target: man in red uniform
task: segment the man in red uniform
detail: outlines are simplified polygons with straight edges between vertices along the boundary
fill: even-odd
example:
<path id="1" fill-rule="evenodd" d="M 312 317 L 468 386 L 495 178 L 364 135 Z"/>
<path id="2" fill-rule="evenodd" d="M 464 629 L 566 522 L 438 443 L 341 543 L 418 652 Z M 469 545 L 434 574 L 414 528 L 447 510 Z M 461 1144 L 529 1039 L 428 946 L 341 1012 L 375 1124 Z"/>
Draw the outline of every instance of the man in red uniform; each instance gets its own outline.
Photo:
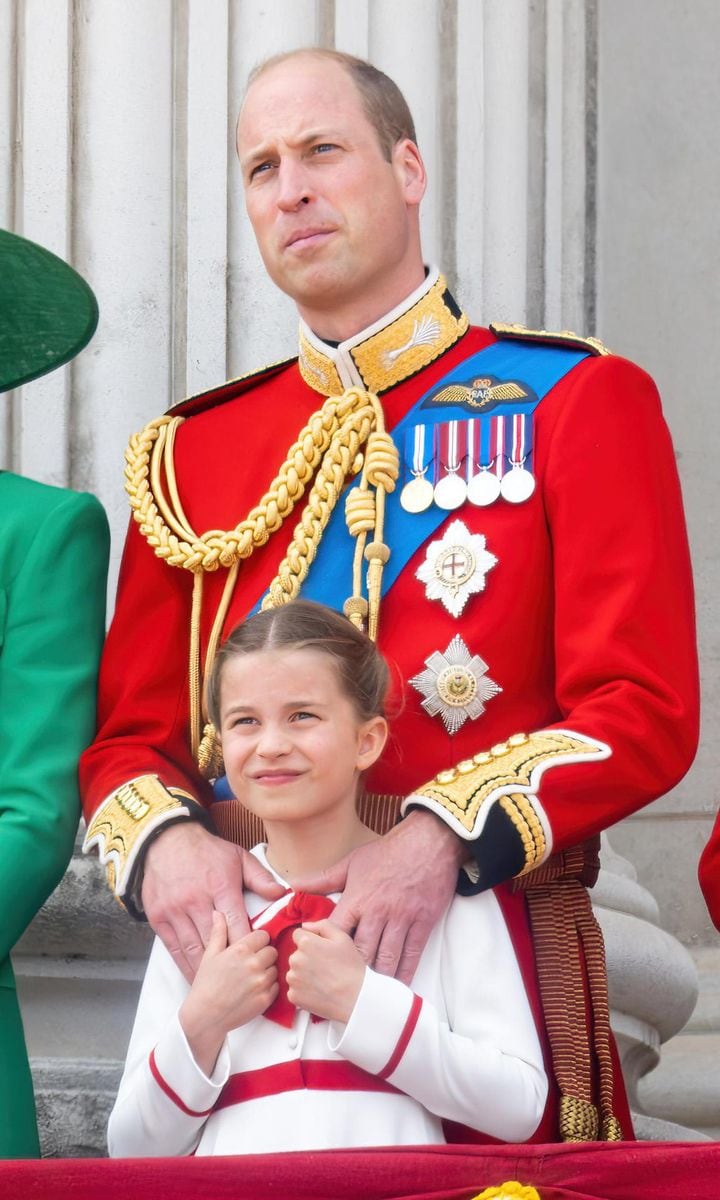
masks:
<path id="1" fill-rule="evenodd" d="M 407 797 L 405 821 L 312 884 L 345 891 L 335 916 L 379 969 L 410 978 L 422 944 L 455 887 L 459 863 L 472 858 L 471 887 L 482 889 L 515 877 L 544 886 L 558 875 L 589 879 L 593 857 L 571 849 L 674 786 L 692 761 L 696 742 L 697 690 L 690 567 L 672 448 L 652 380 L 590 339 L 471 327 L 437 271 L 423 267 L 418 216 L 426 178 L 407 107 L 393 83 L 364 62 L 311 50 L 271 60 L 251 80 L 238 122 L 238 148 L 249 216 L 270 277 L 296 301 L 301 320 L 299 357 L 187 401 L 131 442 L 127 475 L 133 515 L 101 680 L 99 735 L 82 764 L 89 846 L 97 845 L 115 891 L 131 910 L 142 910 L 189 975 L 197 966 L 215 907 L 226 913 L 232 938 L 246 932 L 241 882 L 272 897 L 273 887 L 240 849 L 213 836 L 206 826 L 214 795 L 196 766 L 213 776 L 213 731 L 203 731 L 201 681 L 219 638 L 260 603 L 280 603 L 296 594 L 327 601 L 367 626 L 395 667 L 398 708 L 390 750 L 367 784 L 372 793 Z M 341 491 L 354 478 L 346 512 Z"/>

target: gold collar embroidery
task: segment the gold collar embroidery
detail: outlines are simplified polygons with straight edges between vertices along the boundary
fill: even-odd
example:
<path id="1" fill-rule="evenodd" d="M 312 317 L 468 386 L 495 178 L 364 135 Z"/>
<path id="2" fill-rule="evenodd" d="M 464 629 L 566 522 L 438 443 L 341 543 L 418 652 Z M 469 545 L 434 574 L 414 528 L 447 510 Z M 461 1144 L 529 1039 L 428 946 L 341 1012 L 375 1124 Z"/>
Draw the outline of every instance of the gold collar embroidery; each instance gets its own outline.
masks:
<path id="1" fill-rule="evenodd" d="M 300 323 L 299 369 L 306 383 L 324 396 L 341 395 L 347 388 L 359 386 L 379 395 L 423 369 L 460 339 L 469 326 L 468 317 L 458 308 L 449 291 L 444 277 L 433 267 L 422 285 L 399 306 L 376 323 L 333 348 L 314 335 L 304 321 Z"/>

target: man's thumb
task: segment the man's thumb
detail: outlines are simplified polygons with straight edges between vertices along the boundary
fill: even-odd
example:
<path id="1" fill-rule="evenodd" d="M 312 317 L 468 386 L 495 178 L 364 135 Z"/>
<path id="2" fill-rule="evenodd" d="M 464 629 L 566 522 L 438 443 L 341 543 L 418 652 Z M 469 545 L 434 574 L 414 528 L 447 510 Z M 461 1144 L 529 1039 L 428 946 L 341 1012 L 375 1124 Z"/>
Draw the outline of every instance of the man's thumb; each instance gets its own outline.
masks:
<path id="1" fill-rule="evenodd" d="M 324 895 L 334 892 L 341 892 L 346 885 L 350 855 L 330 867 L 311 875 L 293 879 L 293 886 L 295 890 Z"/>
<path id="2" fill-rule="evenodd" d="M 286 888 L 276 881 L 254 856 L 248 852 L 243 852 L 243 886 L 255 892 L 264 898 L 270 900 L 277 899 L 285 893 Z"/>

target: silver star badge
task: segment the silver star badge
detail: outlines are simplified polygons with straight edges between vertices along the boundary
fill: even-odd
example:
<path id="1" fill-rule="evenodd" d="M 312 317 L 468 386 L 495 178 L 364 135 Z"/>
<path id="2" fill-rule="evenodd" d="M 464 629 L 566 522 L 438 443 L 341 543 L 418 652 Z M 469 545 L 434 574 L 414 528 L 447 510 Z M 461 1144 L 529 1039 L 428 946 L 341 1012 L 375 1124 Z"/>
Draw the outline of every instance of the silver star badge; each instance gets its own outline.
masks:
<path id="1" fill-rule="evenodd" d="M 410 684 L 426 698 L 422 701 L 422 708 L 432 717 L 440 714 L 449 734 L 455 734 L 468 719 L 474 720 L 484 712 L 486 703 L 503 690 L 486 674 L 488 666 L 480 656 L 471 654 L 461 636 L 455 635 L 443 654 L 436 650 L 425 660 L 427 669 L 411 679 Z"/>
<path id="2" fill-rule="evenodd" d="M 426 585 L 426 596 L 432 600 L 439 599 L 450 613 L 456 618 L 460 616 L 470 596 L 484 590 L 487 573 L 499 560 L 486 549 L 486 538 L 480 534 L 472 534 L 461 520 L 455 520 L 449 526 L 440 540 L 432 542 L 428 547 L 425 561 L 417 570 L 416 577 Z"/>

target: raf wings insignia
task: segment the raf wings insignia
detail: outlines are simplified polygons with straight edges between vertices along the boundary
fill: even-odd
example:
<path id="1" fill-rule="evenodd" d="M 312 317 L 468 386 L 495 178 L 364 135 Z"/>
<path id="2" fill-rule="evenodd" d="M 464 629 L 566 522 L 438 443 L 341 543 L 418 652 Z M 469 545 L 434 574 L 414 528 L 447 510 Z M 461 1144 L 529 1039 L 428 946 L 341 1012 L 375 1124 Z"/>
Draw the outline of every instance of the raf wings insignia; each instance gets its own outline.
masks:
<path id="1" fill-rule="evenodd" d="M 499 381 L 493 377 L 474 378 L 466 384 L 453 384 L 440 388 L 437 393 L 428 397 L 423 403 L 422 408 L 432 408 L 448 405 L 452 405 L 472 412 L 490 411 L 502 403 L 530 399 L 534 399 L 534 394 L 525 386 L 516 381 Z"/>

